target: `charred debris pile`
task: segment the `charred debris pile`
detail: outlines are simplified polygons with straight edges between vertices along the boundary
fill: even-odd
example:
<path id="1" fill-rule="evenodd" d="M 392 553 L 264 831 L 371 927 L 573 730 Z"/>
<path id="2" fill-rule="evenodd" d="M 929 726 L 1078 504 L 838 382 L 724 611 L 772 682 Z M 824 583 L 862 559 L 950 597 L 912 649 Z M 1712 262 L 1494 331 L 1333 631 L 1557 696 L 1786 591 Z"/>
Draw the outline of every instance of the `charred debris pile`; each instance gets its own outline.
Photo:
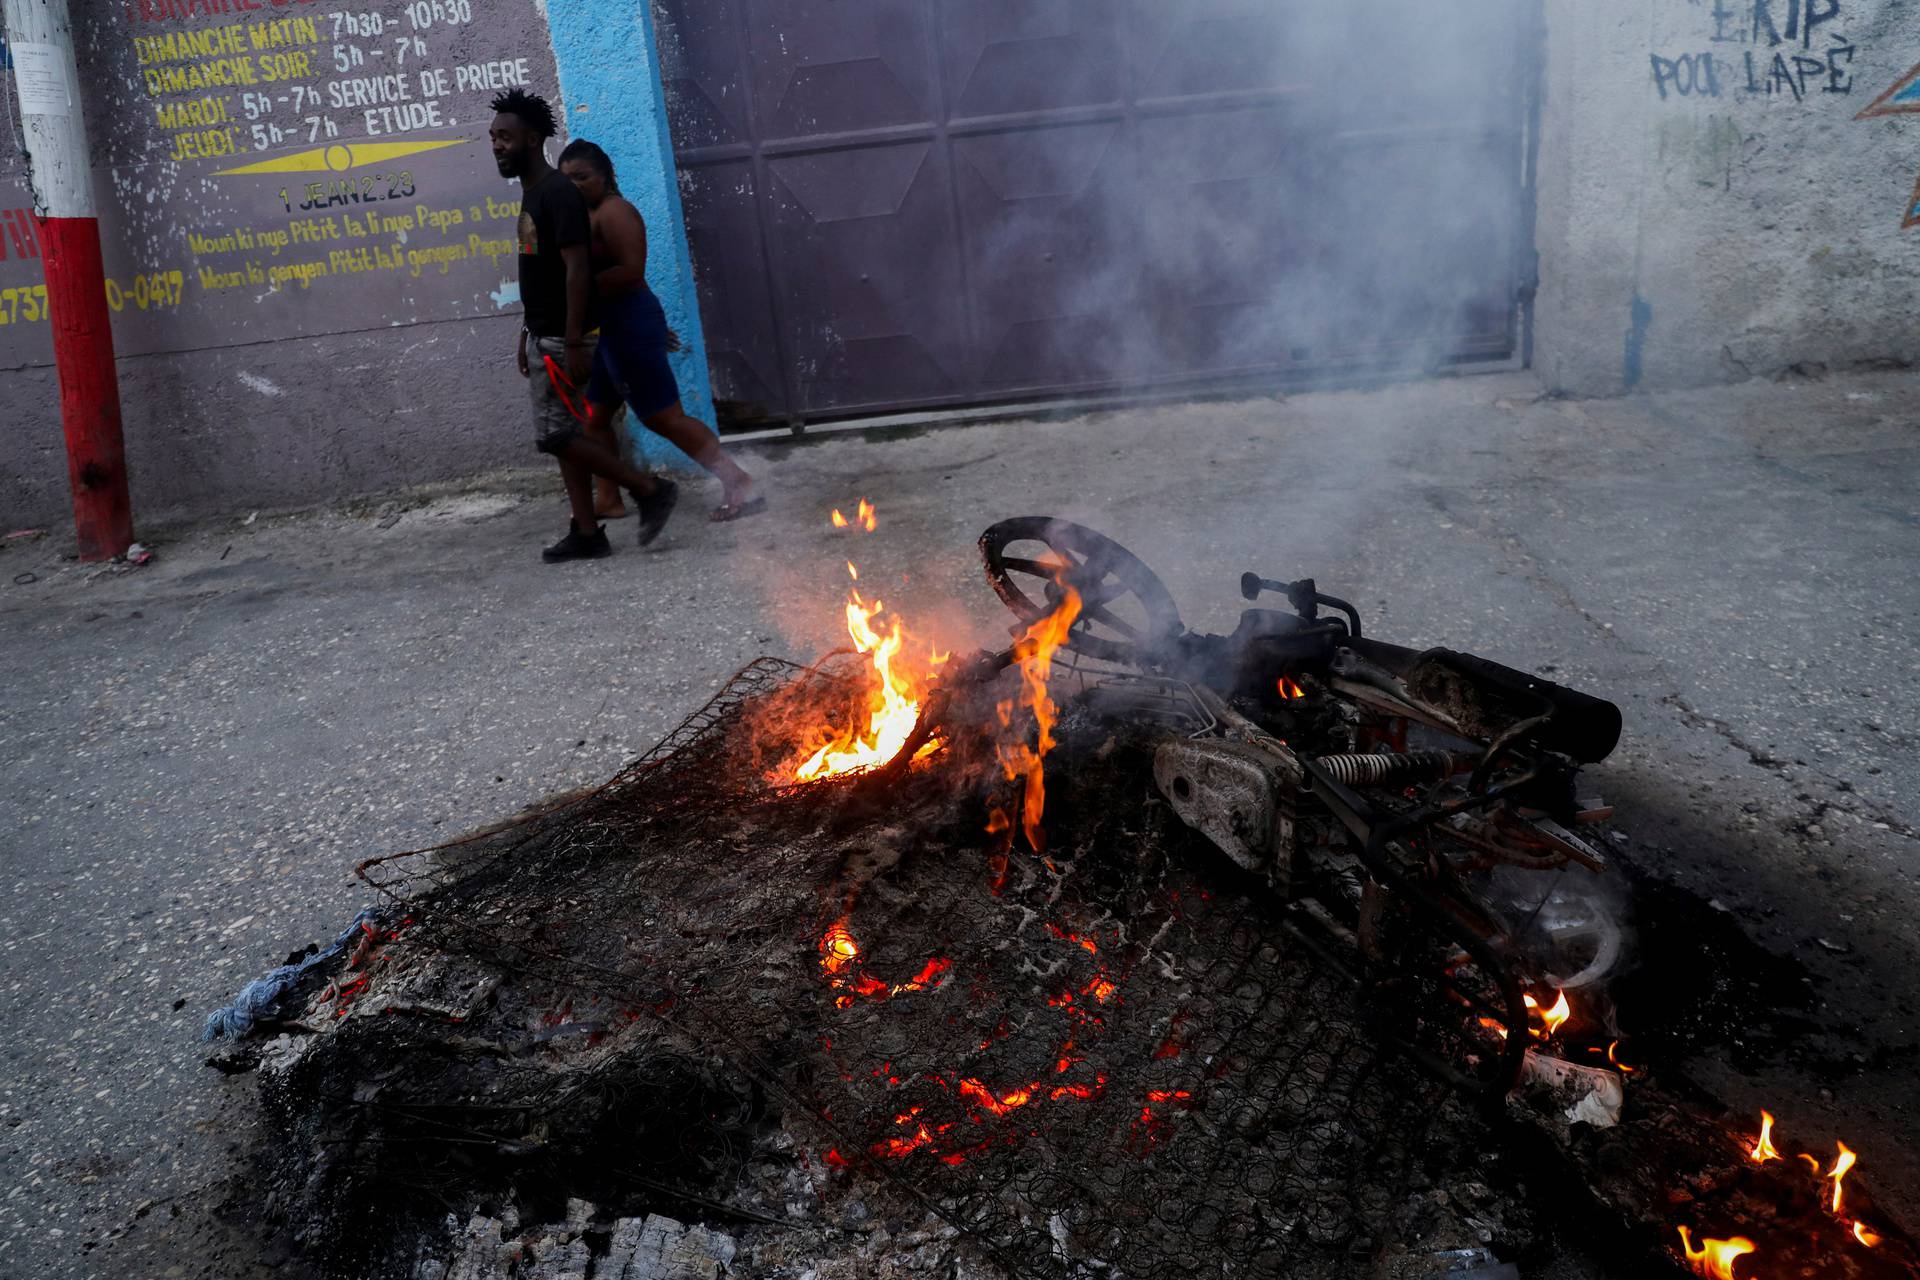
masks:
<path id="1" fill-rule="evenodd" d="M 1306 582 L 1243 581 L 1255 605 L 1232 636 L 1189 633 L 1161 582 L 1125 549 L 1078 525 L 1034 518 L 1001 523 L 981 539 L 989 581 L 1020 621 L 1013 647 L 964 660 L 924 648 L 855 587 L 847 604 L 852 648 L 811 669 L 762 658 L 645 757 L 601 788 L 452 844 L 362 866 L 379 899 L 329 951 L 295 954 L 216 1023 L 224 1069 L 255 1072 L 262 1106 L 258 1211 L 323 1273 L 439 1280 L 641 1280 L 675 1275 L 1294 1276 L 1521 1274 L 1571 1230 L 1644 1274 L 1910 1276 L 1920 1268 L 1845 1153 L 1802 1151 L 1760 1119 L 1724 1115 L 1678 1068 L 1695 1051 L 1635 940 L 1636 891 L 1578 774 L 1613 750 L 1621 720 L 1612 705 L 1460 652 L 1404 650 L 1365 635 L 1358 612 Z M 1695 960 L 1734 967 L 1752 954 L 1732 923 L 1704 910 L 1683 927 Z M 1782 1016 L 1760 1002 L 1737 1013 L 1751 1023 Z"/>

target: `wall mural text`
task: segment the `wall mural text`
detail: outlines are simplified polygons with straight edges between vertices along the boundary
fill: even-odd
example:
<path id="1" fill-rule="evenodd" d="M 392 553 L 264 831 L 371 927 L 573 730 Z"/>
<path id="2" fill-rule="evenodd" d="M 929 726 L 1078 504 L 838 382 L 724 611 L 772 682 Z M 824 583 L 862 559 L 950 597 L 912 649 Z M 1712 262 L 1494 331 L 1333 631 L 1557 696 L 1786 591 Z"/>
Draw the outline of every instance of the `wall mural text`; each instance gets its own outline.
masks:
<path id="1" fill-rule="evenodd" d="M 534 0 L 298 0 L 75 0 L 83 47 L 100 51 L 87 106 L 116 345 L 123 354 L 173 351 L 498 313 L 515 302 L 517 190 L 497 175 L 485 141 L 491 96 L 514 85 L 552 95 L 553 65 L 528 53 L 547 46 Z M 39 257 L 29 218 L 14 216 L 29 201 L 22 170 L 0 158 L 0 324 L 10 328 L 6 365 L 46 362 L 50 354 Z"/>
<path id="2" fill-rule="evenodd" d="M 1858 48 L 1842 29 L 1842 0 L 1696 0 L 1703 20 L 1702 47 L 1651 53 L 1652 80 L 1660 98 L 1763 97 L 1798 103 L 1820 96 L 1853 93 L 1852 65 Z"/>

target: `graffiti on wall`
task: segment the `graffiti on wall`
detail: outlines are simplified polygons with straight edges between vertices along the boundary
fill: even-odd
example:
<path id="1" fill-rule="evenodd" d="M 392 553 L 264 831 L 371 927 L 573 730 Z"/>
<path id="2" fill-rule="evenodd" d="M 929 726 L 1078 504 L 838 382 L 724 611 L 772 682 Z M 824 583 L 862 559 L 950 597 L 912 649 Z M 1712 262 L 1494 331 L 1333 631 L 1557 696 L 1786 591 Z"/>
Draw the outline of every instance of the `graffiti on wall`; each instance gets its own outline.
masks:
<path id="1" fill-rule="evenodd" d="M 81 44 L 102 59 L 86 103 L 116 345 L 123 354 L 164 352 L 492 314 L 515 300 L 517 192 L 498 177 L 485 140 L 491 96 L 511 86 L 553 93 L 552 61 L 527 55 L 547 47 L 534 0 L 323 0 L 306 12 L 281 16 L 252 5 L 179 0 L 75 0 Z M 36 327 L 11 331 L 2 365 L 41 363 L 51 353 L 43 305 L 8 308 L 5 295 L 40 283 L 39 265 L 9 240 L 9 205 L 29 204 L 23 174 L 0 167 L 0 323 Z"/>
<path id="2" fill-rule="evenodd" d="M 1652 80 L 1660 99 L 1756 97 L 1801 103 L 1820 96 L 1853 93 L 1852 65 L 1858 46 L 1843 32 L 1842 0 L 1694 0 L 1702 20 L 1700 47 L 1651 53 Z"/>
<path id="3" fill-rule="evenodd" d="M 1920 65 L 1916 65 L 1856 116 L 1856 120 L 1895 115 L 1920 114 Z M 1902 230 L 1920 226 L 1920 180 L 1916 180 L 1915 187 L 1903 211 Z"/>

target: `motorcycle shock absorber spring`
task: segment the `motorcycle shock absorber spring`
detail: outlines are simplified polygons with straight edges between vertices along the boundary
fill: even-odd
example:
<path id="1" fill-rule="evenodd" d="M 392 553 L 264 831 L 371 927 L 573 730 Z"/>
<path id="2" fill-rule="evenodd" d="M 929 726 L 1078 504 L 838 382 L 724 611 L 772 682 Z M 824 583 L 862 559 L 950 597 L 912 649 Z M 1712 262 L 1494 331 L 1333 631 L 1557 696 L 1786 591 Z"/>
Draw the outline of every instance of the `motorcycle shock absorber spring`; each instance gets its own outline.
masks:
<path id="1" fill-rule="evenodd" d="M 1316 763 L 1339 782 L 1351 786 L 1365 786 L 1441 780 L 1473 767 L 1475 756 L 1445 751 L 1421 751 L 1412 753 L 1340 754 L 1318 757 Z"/>

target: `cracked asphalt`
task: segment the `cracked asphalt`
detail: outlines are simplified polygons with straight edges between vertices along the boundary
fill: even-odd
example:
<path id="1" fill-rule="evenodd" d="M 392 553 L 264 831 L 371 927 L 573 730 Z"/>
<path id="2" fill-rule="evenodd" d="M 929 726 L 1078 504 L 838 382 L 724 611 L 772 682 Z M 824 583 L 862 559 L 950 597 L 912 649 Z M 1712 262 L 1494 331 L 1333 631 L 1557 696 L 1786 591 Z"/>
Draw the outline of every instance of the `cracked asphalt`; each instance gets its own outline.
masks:
<path id="1" fill-rule="evenodd" d="M 619 523 L 612 560 L 548 568 L 536 553 L 565 526 L 556 477 L 540 469 L 331 509 L 146 527 L 156 561 L 118 573 L 63 560 L 64 532 L 0 543 L 0 624 L 10 675 L 0 696 L 0 829 L 7 873 L 0 1023 L 0 1272 L 27 1277 L 286 1275 L 286 1253 L 218 1215 L 248 1129 L 246 1090 L 203 1066 L 200 1021 L 246 980 L 339 928 L 369 896 L 350 875 L 358 858 L 433 843 L 555 792 L 602 780 L 666 731 L 739 665 L 764 651 L 805 658 L 835 644 L 848 558 L 889 606 L 956 646 L 998 641 L 1007 620 L 979 574 L 972 543 L 982 527 L 1011 514 L 1060 514 L 1108 531 L 1160 571 L 1194 629 L 1231 629 L 1240 572 L 1313 577 L 1361 606 L 1371 635 L 1470 650 L 1619 701 L 1628 721 L 1622 749 L 1591 777 L 1617 811 L 1632 861 L 1732 911 L 1764 947 L 1804 964 L 1815 979 L 1814 1030 L 1759 1065 L 1695 1064 L 1736 1109 L 1768 1105 L 1811 1144 L 1845 1138 L 1887 1210 L 1920 1203 L 1914 934 L 1920 914 L 1920 662 L 1914 648 L 1920 535 L 1920 379 L 1880 374 L 1586 402 L 1544 400 L 1524 374 L 1285 398 L 1187 404 L 872 438 L 837 435 L 746 456 L 772 497 L 769 513 L 734 525 L 708 525 L 692 490 L 662 545 L 643 554 Z M 859 538 L 829 527 L 827 509 L 865 496 L 879 506 L 880 532 Z"/>

